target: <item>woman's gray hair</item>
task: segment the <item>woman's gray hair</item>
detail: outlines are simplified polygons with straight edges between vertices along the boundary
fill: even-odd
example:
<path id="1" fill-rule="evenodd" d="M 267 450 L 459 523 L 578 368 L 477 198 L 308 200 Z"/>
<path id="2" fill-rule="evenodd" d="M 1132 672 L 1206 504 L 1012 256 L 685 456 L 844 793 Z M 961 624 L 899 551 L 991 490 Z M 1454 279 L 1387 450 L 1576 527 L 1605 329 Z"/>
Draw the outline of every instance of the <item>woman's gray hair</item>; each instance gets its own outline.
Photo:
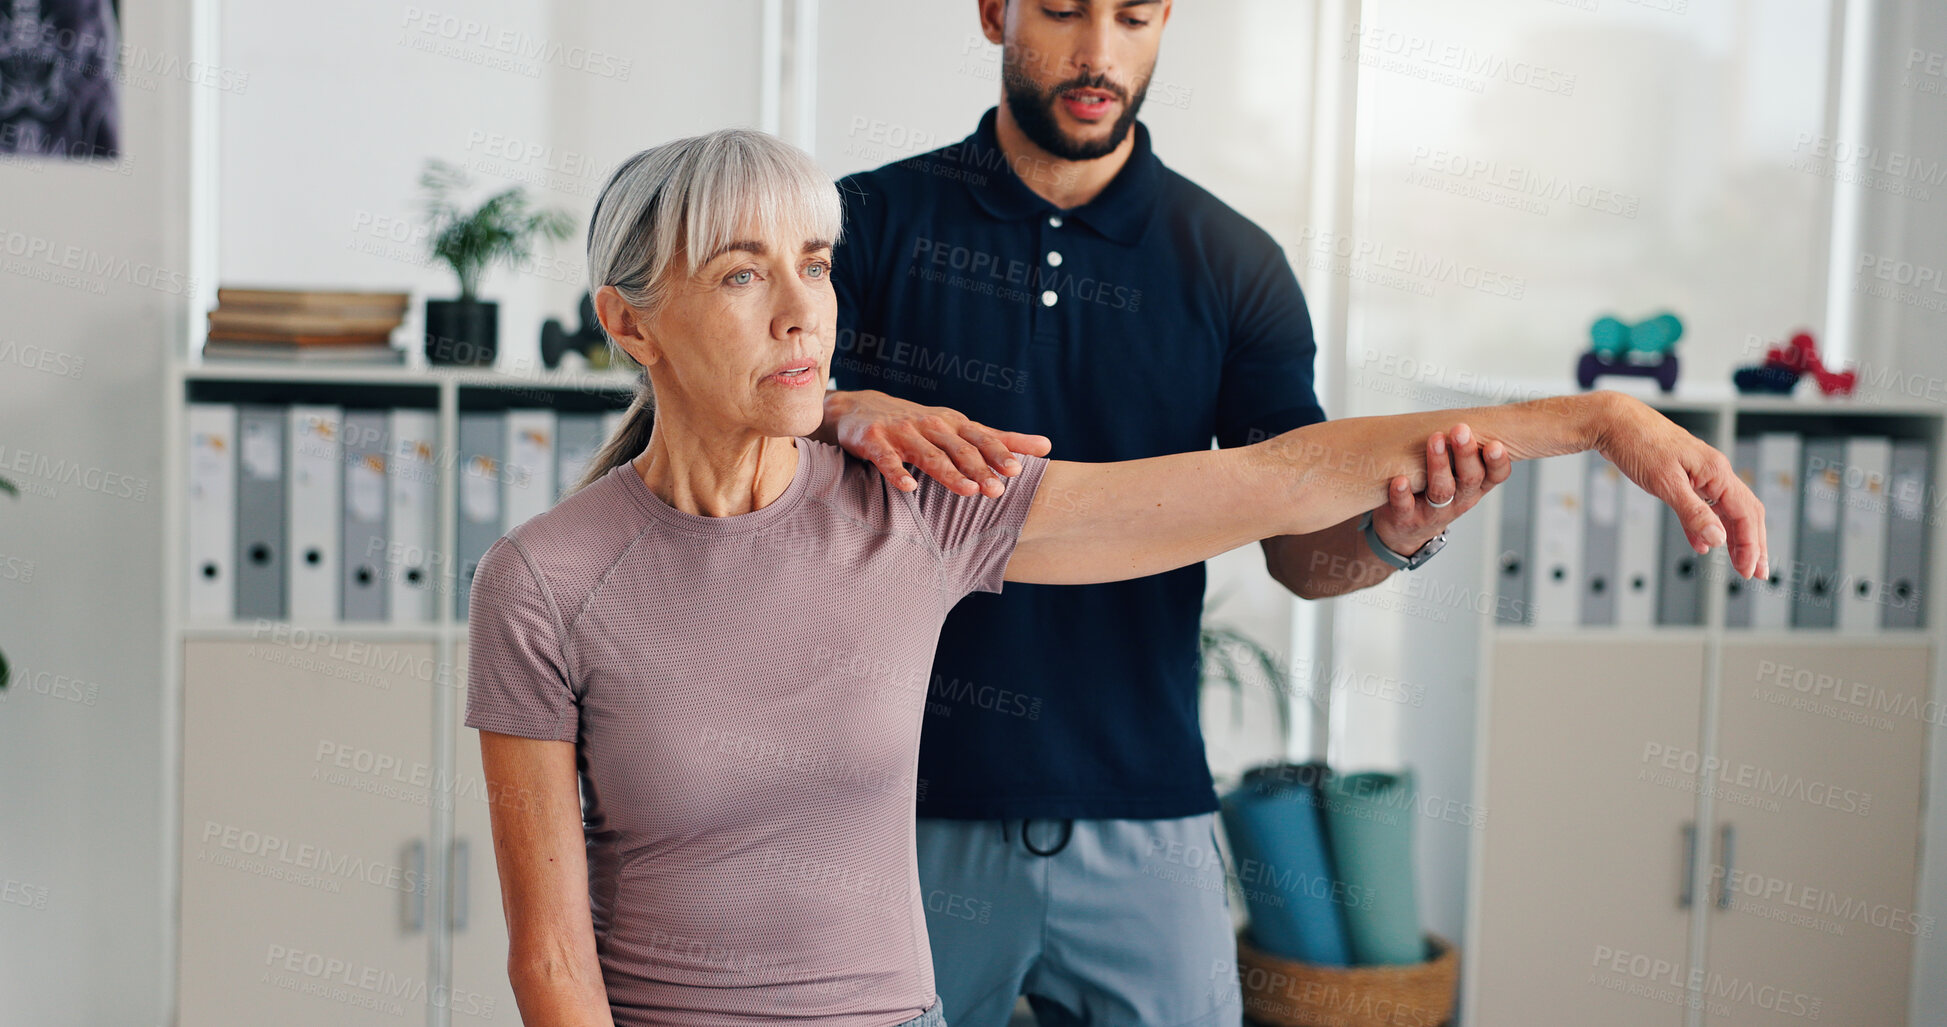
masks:
<path id="1" fill-rule="evenodd" d="M 648 317 L 664 303 L 675 280 L 697 274 L 703 261 L 720 248 L 754 230 L 760 238 L 771 238 L 781 229 L 802 227 L 808 237 L 838 242 L 842 228 L 842 207 L 836 185 L 808 153 L 769 134 L 747 129 L 726 129 L 652 146 L 625 159 L 609 177 L 596 202 L 587 235 L 588 288 L 591 295 L 607 284 Z M 581 489 L 641 453 L 648 443 L 653 417 L 653 395 L 645 372 L 620 428 L 603 445 L 569 492 Z M 624 356 L 604 326 L 612 356 Z"/>

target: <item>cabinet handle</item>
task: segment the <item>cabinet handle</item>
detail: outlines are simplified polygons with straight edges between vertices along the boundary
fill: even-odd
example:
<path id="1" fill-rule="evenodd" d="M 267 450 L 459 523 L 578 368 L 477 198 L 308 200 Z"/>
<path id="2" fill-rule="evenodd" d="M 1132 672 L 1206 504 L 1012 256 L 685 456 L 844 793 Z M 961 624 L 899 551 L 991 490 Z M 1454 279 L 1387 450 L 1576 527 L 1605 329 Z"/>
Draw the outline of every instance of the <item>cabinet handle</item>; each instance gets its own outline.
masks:
<path id="1" fill-rule="evenodd" d="M 449 865 L 449 873 L 448 928 L 455 931 L 464 930 L 468 927 L 470 844 L 467 839 L 459 838 L 453 842 Z"/>
<path id="2" fill-rule="evenodd" d="M 1730 909 L 1732 889 L 1730 883 L 1734 862 L 1734 826 L 1727 822 L 1720 826 L 1720 856 L 1722 867 L 1716 904 L 1719 909 Z"/>
<path id="3" fill-rule="evenodd" d="M 409 886 L 401 895 L 401 917 L 403 929 L 409 934 L 423 930 L 425 925 L 425 899 L 427 888 L 425 876 L 425 842 L 421 839 L 413 839 L 405 845 L 401 860 Z"/>
<path id="4" fill-rule="evenodd" d="M 1693 882 L 1696 859 L 1696 826 L 1694 821 L 1685 821 L 1681 829 L 1684 851 L 1683 864 L 1684 868 L 1681 878 L 1678 899 L 1678 908 L 1688 909 L 1693 905 Z"/>

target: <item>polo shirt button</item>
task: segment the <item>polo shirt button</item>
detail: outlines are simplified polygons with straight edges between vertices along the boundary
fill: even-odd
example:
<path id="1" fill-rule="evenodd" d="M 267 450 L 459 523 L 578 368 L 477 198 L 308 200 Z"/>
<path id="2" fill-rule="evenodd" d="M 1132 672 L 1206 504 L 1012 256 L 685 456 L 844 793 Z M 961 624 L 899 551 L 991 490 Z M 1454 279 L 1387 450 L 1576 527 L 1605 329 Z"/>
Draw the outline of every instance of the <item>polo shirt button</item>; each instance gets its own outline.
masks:
<path id="1" fill-rule="evenodd" d="M 1042 293 L 1041 300 L 1044 306 L 1053 306 L 1057 301 L 1057 293 L 1051 290 L 1047 290 Z"/>
<path id="2" fill-rule="evenodd" d="M 1062 255 L 1057 251 L 1050 251 L 1046 256 L 1047 263 L 1051 266 L 1059 266 L 1062 261 Z"/>
<path id="3" fill-rule="evenodd" d="M 1062 226 L 1063 220 L 1061 216 L 1057 215 L 1049 216 L 1048 222 L 1050 226 L 1058 228 Z"/>

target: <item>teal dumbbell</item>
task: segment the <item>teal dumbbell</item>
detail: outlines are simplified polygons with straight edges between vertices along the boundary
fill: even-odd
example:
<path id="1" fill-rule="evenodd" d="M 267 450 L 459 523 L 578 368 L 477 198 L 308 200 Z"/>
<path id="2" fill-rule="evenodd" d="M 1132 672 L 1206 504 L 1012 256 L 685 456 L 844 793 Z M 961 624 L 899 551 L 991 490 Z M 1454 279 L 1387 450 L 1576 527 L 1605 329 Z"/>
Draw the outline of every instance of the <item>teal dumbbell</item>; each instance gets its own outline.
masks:
<path id="1" fill-rule="evenodd" d="M 1630 333 L 1629 327 L 1613 316 L 1603 316 L 1593 323 L 1590 330 L 1593 352 L 1603 359 L 1611 361 L 1619 359 L 1628 348 Z"/>
<path id="2" fill-rule="evenodd" d="M 1683 324 L 1675 315 L 1665 312 L 1631 326 L 1609 315 L 1599 318 L 1591 326 L 1592 351 L 1605 360 L 1616 361 L 1626 356 L 1651 357 L 1669 353 L 1683 334 Z"/>
<path id="3" fill-rule="evenodd" d="M 1630 327 L 1629 332 L 1629 350 L 1633 355 L 1658 355 L 1670 352 L 1683 334 L 1683 323 L 1673 314 L 1665 312 Z"/>

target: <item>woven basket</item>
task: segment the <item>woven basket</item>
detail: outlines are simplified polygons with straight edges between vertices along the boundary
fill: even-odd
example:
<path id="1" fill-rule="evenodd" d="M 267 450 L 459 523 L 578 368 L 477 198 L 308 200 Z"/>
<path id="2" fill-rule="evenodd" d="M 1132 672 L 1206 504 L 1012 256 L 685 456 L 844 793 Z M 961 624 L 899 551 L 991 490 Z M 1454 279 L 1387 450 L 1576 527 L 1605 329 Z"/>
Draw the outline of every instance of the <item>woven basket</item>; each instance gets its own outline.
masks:
<path id="1" fill-rule="evenodd" d="M 1241 932 L 1238 939 L 1238 964 L 1246 1018 L 1275 1027 L 1439 1027 L 1449 1020 L 1454 1006 L 1459 962 L 1457 948 L 1437 935 L 1427 934 L 1429 960 L 1418 964 L 1344 967 L 1322 966 L 1285 959 L 1257 950 Z"/>

